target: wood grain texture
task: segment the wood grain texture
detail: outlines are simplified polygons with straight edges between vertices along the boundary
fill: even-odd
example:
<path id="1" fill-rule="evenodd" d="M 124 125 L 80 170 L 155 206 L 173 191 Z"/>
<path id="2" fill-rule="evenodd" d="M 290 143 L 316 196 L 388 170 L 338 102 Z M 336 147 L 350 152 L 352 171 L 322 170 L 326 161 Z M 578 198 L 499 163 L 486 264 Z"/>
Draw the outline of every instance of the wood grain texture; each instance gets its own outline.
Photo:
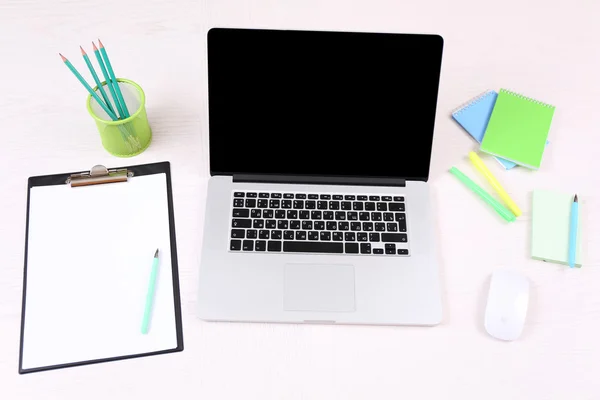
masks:
<path id="1" fill-rule="evenodd" d="M 0 0 L 0 319 L 0 399 L 8 399 L 270 399 L 396 399 L 400 398 L 539 399 L 598 399 L 600 383 L 595 374 L 600 368 L 600 211 L 598 110 L 600 105 L 600 48 L 598 44 L 600 3 L 586 0 L 562 2 L 544 0 L 488 2 L 473 0 L 282 1 L 266 0 L 101 0 Z M 211 26 L 225 26 L 438 33 L 446 39 L 431 171 L 444 291 L 445 319 L 437 328 L 357 327 L 203 323 L 195 317 L 197 271 L 208 174 L 205 33 Z M 96 163 L 111 165 L 171 160 L 186 349 L 181 353 L 21 376 L 17 375 L 25 220 L 26 183 L 28 176 L 85 169 Z M 465 157 L 476 146 L 448 115 L 457 105 L 487 89 L 505 87 L 556 105 L 557 110 L 542 168 L 535 173 L 521 169 L 506 172 L 488 158 L 484 159 L 525 213 L 516 223 L 508 225 L 445 171 L 454 164 L 485 185 Z M 98 35 L 106 45 L 117 74 L 137 81 L 146 91 L 148 116 L 155 135 L 148 151 L 131 160 L 115 159 L 102 149 L 95 128 L 84 107 L 85 93 L 56 54 L 62 51 L 84 73 L 78 45 L 89 48 Z M 532 189 L 549 188 L 580 194 L 585 247 L 584 268 L 575 271 L 529 259 L 529 245 Z M 532 302 L 523 338 L 510 344 L 494 341 L 483 331 L 483 309 L 491 271 L 505 265 L 525 273 L 532 281 Z"/>

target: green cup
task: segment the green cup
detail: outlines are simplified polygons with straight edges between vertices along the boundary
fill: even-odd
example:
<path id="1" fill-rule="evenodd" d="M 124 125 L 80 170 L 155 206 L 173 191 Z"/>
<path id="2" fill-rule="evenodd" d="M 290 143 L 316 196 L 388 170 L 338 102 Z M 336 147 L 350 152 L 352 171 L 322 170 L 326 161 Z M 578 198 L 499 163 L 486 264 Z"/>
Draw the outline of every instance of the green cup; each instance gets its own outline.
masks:
<path id="1" fill-rule="evenodd" d="M 131 157 L 140 154 L 150 145 L 152 134 L 148 121 L 145 106 L 145 95 L 141 87 L 131 80 L 118 78 L 117 80 L 129 112 L 130 117 L 121 120 L 113 121 L 90 94 L 87 98 L 87 109 L 89 113 L 95 120 L 101 139 L 103 147 L 111 154 L 118 157 Z M 113 110 L 117 110 L 109 90 L 106 86 L 106 82 L 102 82 L 104 89 L 108 96 Z M 93 90 L 102 98 L 97 85 Z"/>

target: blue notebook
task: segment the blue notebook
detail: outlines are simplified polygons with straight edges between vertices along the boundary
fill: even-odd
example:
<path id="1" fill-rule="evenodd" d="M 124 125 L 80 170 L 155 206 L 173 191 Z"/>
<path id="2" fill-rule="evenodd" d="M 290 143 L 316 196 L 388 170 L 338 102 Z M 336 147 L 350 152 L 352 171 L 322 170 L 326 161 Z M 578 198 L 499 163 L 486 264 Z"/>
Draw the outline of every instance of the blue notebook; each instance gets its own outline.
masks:
<path id="1" fill-rule="evenodd" d="M 452 117 L 480 144 L 483 139 L 485 132 L 497 98 L 498 93 L 492 90 L 489 90 L 478 96 L 456 110 L 452 113 Z M 507 170 L 514 168 L 517 164 L 499 157 L 495 157 L 498 162 Z"/>
<path id="2" fill-rule="evenodd" d="M 452 113 L 452 117 L 479 143 L 481 143 L 496 101 L 498 93 L 492 90 L 490 90 L 476 97 L 466 104 L 460 107 Z M 497 157 L 494 158 L 507 170 L 511 169 L 517 165 L 513 162 Z"/>

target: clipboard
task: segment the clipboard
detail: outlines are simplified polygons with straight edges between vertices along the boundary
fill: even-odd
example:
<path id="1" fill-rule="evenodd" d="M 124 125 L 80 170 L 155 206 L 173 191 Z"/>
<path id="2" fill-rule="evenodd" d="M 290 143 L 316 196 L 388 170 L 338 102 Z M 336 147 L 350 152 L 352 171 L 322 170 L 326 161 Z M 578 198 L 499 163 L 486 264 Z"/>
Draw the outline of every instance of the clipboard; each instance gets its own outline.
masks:
<path id="1" fill-rule="evenodd" d="M 183 335 L 170 166 L 169 161 L 112 169 L 97 165 L 89 171 L 31 177 L 28 181 L 27 211 L 19 363 L 19 374 L 183 351 Z M 140 332 L 152 262 L 156 248 L 160 250 L 158 272 L 153 300 L 150 327 L 147 335 Z"/>

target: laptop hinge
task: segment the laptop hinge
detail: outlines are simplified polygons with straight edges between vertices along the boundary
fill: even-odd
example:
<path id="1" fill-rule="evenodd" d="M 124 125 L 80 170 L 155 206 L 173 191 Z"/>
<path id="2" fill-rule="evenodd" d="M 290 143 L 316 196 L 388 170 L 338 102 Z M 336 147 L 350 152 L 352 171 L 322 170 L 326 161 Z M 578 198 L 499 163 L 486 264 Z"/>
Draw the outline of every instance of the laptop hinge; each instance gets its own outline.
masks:
<path id="1" fill-rule="evenodd" d="M 355 177 L 323 176 L 284 175 L 256 174 L 233 174 L 233 182 L 273 183 L 282 184 L 312 184 L 335 185 L 377 186 L 387 186 L 402 187 L 406 186 L 406 180 L 399 178 L 377 178 Z"/>

